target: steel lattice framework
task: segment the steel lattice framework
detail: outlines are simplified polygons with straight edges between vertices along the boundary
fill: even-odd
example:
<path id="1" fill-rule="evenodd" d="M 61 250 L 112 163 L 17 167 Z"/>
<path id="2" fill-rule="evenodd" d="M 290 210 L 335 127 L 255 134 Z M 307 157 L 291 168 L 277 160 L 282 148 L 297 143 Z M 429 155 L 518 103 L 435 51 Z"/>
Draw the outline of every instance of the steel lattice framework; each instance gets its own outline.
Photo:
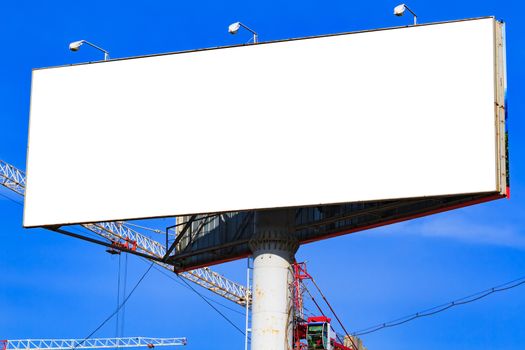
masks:
<path id="1" fill-rule="evenodd" d="M 162 338 L 140 337 L 126 337 L 124 338 L 97 338 L 82 340 L 84 339 L 33 339 L 11 340 L 6 340 L 0 341 L 0 349 L 7 350 L 57 350 L 80 349 L 101 349 L 124 348 L 131 348 L 146 347 L 151 348 L 159 346 L 183 346 L 187 344 L 187 338 Z"/>
<path id="2" fill-rule="evenodd" d="M 143 252 L 154 256 L 160 258 L 164 257 L 166 250 L 164 246 L 161 243 L 141 234 L 125 225 L 125 222 L 98 222 L 100 223 L 88 224 L 83 224 L 82 226 L 93 232 L 94 232 L 112 241 L 116 238 L 119 238 L 117 242 L 126 242 L 128 246 L 132 245 L 136 245 L 136 249 Z"/>
<path id="3" fill-rule="evenodd" d="M 22 171 L 7 163 L 0 159 L 0 184 L 23 196 L 25 195 L 25 187 L 26 183 L 25 178 L 25 173 Z"/>
<path id="4" fill-rule="evenodd" d="M 140 233 L 126 225 L 126 222 L 121 221 L 117 222 L 105 222 L 82 224 L 81 226 L 97 235 L 106 239 L 117 249 L 124 248 L 129 251 L 137 251 L 153 258 L 152 261 L 168 270 L 173 271 L 173 266 L 162 261 L 166 254 L 166 247 L 157 241 Z M 240 305 L 246 305 L 246 300 L 251 300 L 251 291 L 244 286 L 231 280 L 205 267 L 180 273 L 180 276 L 205 288 L 212 292 Z M 20 195 L 25 196 L 25 191 L 26 177 L 24 172 L 0 159 L 0 184 Z"/>

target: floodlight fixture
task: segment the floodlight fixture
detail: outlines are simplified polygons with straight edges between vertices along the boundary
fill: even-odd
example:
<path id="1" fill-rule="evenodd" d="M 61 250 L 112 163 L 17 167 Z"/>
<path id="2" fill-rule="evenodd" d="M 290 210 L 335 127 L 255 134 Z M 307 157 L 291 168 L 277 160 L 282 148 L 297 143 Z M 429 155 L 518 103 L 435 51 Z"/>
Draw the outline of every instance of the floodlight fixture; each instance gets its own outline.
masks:
<path id="1" fill-rule="evenodd" d="M 86 44 L 104 53 L 104 59 L 106 62 L 109 58 L 109 52 L 104 49 L 85 40 L 78 40 L 80 41 L 71 42 L 69 45 L 69 49 L 74 52 L 78 51 L 83 44 Z"/>
<path id="2" fill-rule="evenodd" d="M 394 8 L 394 15 L 399 16 L 403 16 L 406 10 L 407 10 L 413 15 L 414 19 L 414 25 L 417 25 L 417 15 L 405 4 L 400 4 Z"/>
<path id="3" fill-rule="evenodd" d="M 258 35 L 256 32 L 240 22 L 233 22 L 228 28 L 229 33 L 232 34 L 236 34 L 241 27 L 249 31 L 253 34 L 253 42 L 255 45 L 258 41 Z"/>

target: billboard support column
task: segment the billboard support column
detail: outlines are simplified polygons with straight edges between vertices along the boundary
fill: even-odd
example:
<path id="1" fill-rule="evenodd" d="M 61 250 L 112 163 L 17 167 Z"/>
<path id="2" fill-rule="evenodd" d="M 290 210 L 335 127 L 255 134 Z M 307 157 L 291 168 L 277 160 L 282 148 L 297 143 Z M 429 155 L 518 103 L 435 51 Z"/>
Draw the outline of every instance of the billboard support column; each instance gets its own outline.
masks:
<path id="1" fill-rule="evenodd" d="M 260 211 L 255 214 L 255 234 L 250 243 L 250 248 L 253 254 L 253 289 L 251 350 L 286 350 L 292 347 L 293 317 L 290 289 L 290 284 L 293 278 L 290 268 L 299 245 L 297 239 L 290 233 L 293 226 L 295 210 L 274 210 Z"/>

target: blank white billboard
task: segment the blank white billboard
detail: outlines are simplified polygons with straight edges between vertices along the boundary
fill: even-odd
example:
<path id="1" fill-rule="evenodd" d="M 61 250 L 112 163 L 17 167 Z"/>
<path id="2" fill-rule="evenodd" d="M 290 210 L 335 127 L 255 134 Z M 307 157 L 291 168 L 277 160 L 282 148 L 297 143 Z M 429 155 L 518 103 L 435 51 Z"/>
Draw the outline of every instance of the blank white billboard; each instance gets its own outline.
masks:
<path id="1" fill-rule="evenodd" d="M 310 38 L 118 60 L 37 70 L 33 70 L 24 226 L 30 227 L 239 210 L 298 206 L 472 193 L 504 191 L 501 137 L 498 130 L 497 96 L 496 23 L 492 17 L 470 20 Z"/>

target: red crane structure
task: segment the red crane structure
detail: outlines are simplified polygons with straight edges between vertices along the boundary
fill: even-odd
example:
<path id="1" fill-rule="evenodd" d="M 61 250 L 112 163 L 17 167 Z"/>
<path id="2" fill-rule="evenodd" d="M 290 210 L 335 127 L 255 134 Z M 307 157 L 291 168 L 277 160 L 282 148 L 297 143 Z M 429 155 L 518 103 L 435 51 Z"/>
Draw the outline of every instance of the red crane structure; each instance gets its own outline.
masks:
<path id="1" fill-rule="evenodd" d="M 362 345 L 361 339 L 349 335 L 343 336 L 336 333 L 331 324 L 331 319 L 324 314 L 319 305 L 311 295 L 304 285 L 303 280 L 313 280 L 312 276 L 308 273 L 305 262 L 300 263 L 296 262 L 292 264 L 293 276 L 292 288 L 293 306 L 293 342 L 294 350 L 367 350 Z M 305 319 L 304 308 L 304 295 L 305 290 L 311 296 L 312 300 L 321 314 L 320 316 L 311 316 Z"/>

